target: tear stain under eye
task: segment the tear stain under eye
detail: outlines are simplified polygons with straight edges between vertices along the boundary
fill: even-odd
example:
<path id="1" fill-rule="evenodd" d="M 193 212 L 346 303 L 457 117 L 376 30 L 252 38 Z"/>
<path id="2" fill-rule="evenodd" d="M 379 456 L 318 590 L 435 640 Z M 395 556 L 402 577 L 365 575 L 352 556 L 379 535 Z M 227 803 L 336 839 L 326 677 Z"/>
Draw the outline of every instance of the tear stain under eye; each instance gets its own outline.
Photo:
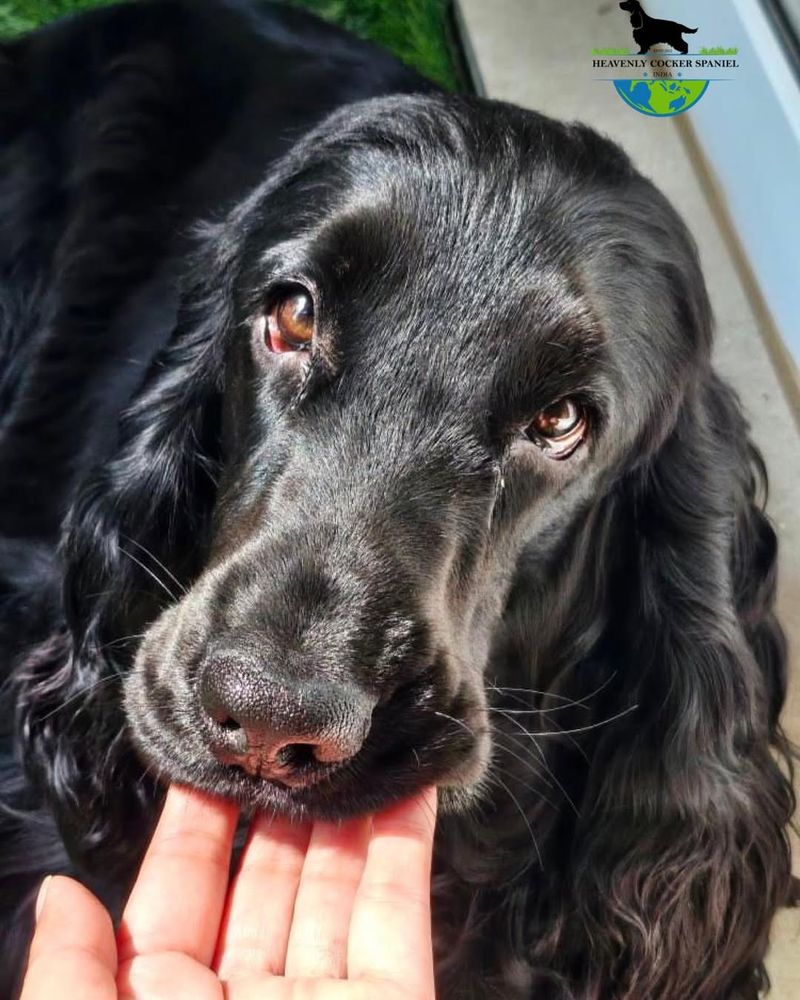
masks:
<path id="1" fill-rule="evenodd" d="M 497 507 L 501 500 L 506 487 L 506 482 L 504 473 L 500 464 L 495 467 L 495 478 L 496 480 L 494 493 L 487 520 L 487 528 L 491 527 L 496 513 Z"/>
<path id="2" fill-rule="evenodd" d="M 459 637 L 461 630 L 450 612 L 449 601 L 453 594 L 454 568 L 458 563 L 460 552 L 458 541 L 453 539 L 446 557 L 442 559 L 440 569 L 436 577 L 426 589 L 423 599 L 424 614 L 431 633 L 431 648 L 448 650 L 460 662 L 462 658 L 459 646 Z M 455 695 L 458 682 L 455 671 L 449 670 L 445 672 L 447 698 L 452 699 Z M 465 610 L 462 605 L 461 612 L 463 616 Z"/>

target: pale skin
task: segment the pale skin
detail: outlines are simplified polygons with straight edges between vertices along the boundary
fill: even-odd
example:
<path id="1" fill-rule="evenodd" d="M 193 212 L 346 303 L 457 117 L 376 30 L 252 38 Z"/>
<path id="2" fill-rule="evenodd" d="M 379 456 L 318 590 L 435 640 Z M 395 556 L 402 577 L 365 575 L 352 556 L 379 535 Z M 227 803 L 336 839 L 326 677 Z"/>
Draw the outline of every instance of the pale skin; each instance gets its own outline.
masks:
<path id="1" fill-rule="evenodd" d="M 70 878 L 54 877 L 44 885 L 21 1000 L 53 1000 L 62 996 L 90 1000 L 434 1000 L 430 904 L 430 876 L 436 800 L 433 788 L 377 814 L 336 824 L 319 822 L 310 827 L 260 816 L 252 824 L 238 872 L 229 885 L 228 872 L 238 813 L 233 804 L 173 785 L 116 934 L 107 910 L 86 888 Z"/>

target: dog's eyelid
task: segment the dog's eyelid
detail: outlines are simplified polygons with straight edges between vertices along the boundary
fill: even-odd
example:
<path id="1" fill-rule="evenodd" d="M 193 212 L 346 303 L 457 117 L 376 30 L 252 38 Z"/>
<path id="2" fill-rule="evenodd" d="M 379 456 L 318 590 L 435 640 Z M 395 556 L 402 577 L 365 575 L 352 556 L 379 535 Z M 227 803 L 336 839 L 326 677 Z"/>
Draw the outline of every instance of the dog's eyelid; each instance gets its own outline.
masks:
<path id="1" fill-rule="evenodd" d="M 266 284 L 261 296 L 263 308 L 267 308 L 283 295 L 296 290 L 304 292 L 308 295 L 312 302 L 316 314 L 320 305 L 320 298 L 319 291 L 315 283 L 299 276 L 288 277 L 282 276 L 270 281 Z"/>
<path id="2" fill-rule="evenodd" d="M 292 270 L 274 269 L 264 283 L 262 295 L 265 301 L 285 287 L 294 286 L 303 286 L 311 296 L 316 307 L 321 306 L 322 292 L 319 282 L 306 270 Z"/>

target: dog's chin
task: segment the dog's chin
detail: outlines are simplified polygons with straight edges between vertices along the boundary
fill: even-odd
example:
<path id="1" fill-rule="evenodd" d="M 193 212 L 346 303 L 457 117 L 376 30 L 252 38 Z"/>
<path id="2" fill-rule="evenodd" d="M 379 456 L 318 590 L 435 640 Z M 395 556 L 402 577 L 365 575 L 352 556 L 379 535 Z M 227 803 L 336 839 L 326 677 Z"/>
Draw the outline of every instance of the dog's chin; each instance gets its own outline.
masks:
<path id="1" fill-rule="evenodd" d="M 159 782 L 183 784 L 235 802 L 247 813 L 263 811 L 295 821 L 331 820 L 336 821 L 375 812 L 393 803 L 410 797 L 425 787 L 437 786 L 440 811 L 464 812 L 481 796 L 489 755 L 489 736 L 480 733 L 467 744 L 455 742 L 444 754 L 427 755 L 423 750 L 396 751 L 384 759 L 360 760 L 361 755 L 324 778 L 311 784 L 294 787 L 251 775 L 239 767 L 220 764 L 215 760 L 180 760 L 134 735 L 134 742 L 139 755 L 149 772 L 158 776 Z"/>

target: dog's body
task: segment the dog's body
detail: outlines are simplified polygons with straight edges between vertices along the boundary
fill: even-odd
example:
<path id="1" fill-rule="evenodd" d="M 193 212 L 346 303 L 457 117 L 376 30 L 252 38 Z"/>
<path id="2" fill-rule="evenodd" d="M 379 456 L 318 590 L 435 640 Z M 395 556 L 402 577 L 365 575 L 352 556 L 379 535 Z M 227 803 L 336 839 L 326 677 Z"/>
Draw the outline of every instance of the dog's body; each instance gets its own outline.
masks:
<path id="1" fill-rule="evenodd" d="M 639 47 L 639 54 L 646 54 L 652 46 L 659 44 L 667 44 L 682 54 L 688 53 L 689 47 L 681 35 L 697 33 L 697 28 L 690 28 L 672 21 L 650 17 L 644 10 L 639 0 L 622 0 L 620 8 L 630 13 L 630 22 L 633 28 L 633 39 Z"/>
<path id="2" fill-rule="evenodd" d="M 759 468 L 735 400 L 709 369 L 710 314 L 692 243 L 673 211 L 615 147 L 589 130 L 479 99 L 447 97 L 376 49 L 290 9 L 190 0 L 158 0 L 96 13 L 3 47 L 0 298 L 0 627 L 5 683 L 0 818 L 0 988 L 11 993 L 29 930 L 32 894 L 45 871 L 75 870 L 115 908 L 136 865 L 160 794 L 154 774 L 304 817 L 359 813 L 435 781 L 443 803 L 434 886 L 439 999 L 754 1000 L 772 914 L 789 896 L 788 823 L 794 796 L 771 753 L 790 754 L 777 722 L 785 690 L 785 649 L 773 612 L 775 537 L 754 501 Z M 302 725 L 274 706 L 306 692 Z"/>

